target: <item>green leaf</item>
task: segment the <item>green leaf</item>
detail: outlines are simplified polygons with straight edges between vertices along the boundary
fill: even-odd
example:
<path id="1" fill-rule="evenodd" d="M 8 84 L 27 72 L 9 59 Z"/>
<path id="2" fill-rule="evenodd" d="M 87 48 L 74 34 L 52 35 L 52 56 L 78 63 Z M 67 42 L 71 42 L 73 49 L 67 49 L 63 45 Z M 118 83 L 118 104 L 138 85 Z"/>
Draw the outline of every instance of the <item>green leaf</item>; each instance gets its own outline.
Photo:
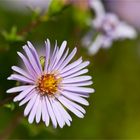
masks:
<path id="1" fill-rule="evenodd" d="M 3 107 L 9 108 L 12 112 L 15 108 L 15 105 L 12 101 L 11 103 L 3 105 L 5 106 Z"/>
<path id="2" fill-rule="evenodd" d="M 10 29 L 12 30 L 8 33 L 7 31 L 2 31 L 1 33 L 3 37 L 4 37 L 6 41 L 11 42 L 17 42 L 24 41 L 24 37 L 19 35 L 18 35 L 17 31 L 17 27 L 15 26 L 14 26 Z"/>

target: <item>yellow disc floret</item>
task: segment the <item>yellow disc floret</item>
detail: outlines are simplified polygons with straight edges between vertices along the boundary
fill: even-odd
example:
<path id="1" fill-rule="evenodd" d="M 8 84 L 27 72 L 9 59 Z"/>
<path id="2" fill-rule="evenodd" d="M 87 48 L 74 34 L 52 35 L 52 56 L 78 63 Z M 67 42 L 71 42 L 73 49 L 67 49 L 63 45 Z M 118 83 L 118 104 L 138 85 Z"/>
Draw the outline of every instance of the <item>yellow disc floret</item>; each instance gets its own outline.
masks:
<path id="1" fill-rule="evenodd" d="M 42 96 L 43 95 L 52 95 L 56 93 L 58 89 L 58 85 L 60 81 L 60 77 L 59 79 L 56 78 L 54 74 L 46 74 L 42 75 L 39 79 L 37 85 L 38 83 L 38 88 Z"/>

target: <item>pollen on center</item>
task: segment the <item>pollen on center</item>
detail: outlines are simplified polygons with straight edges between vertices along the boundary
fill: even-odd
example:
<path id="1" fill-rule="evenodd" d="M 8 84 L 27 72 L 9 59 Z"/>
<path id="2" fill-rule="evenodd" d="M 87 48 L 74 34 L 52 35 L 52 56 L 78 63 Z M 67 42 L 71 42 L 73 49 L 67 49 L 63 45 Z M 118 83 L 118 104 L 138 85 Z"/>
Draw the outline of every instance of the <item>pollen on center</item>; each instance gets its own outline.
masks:
<path id="1" fill-rule="evenodd" d="M 56 93 L 58 89 L 58 85 L 60 82 L 60 78 L 55 78 L 57 77 L 53 74 L 44 74 L 46 75 L 42 75 L 39 79 L 37 85 L 38 83 L 38 88 L 40 92 L 41 95 L 52 95 Z"/>

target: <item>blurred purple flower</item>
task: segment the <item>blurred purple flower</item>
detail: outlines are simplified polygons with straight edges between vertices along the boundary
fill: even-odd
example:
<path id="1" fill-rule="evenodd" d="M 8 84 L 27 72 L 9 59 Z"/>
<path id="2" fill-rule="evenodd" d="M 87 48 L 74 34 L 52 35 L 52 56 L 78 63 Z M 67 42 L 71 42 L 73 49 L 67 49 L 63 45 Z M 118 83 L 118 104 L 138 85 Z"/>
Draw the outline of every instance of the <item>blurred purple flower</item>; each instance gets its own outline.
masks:
<path id="1" fill-rule="evenodd" d="M 127 38 L 132 39 L 136 37 L 137 35 L 137 34 L 134 28 L 124 22 L 119 20 L 117 16 L 118 15 L 116 15 L 112 13 L 106 13 L 102 4 L 100 0 L 93 0 L 95 1 L 90 0 L 89 5 L 90 3 L 91 8 L 95 11 L 95 19 L 92 20 L 91 23 L 90 23 L 93 29 L 94 30 L 98 33 L 94 41 L 92 40 L 94 31 L 91 31 L 83 38 L 83 45 L 88 46 L 89 46 L 89 53 L 92 54 L 96 54 L 99 50 L 101 48 L 107 48 L 111 47 L 112 44 L 114 40 L 124 39 Z"/>
<path id="2" fill-rule="evenodd" d="M 54 127 L 56 128 L 58 124 L 62 128 L 66 123 L 69 127 L 72 120 L 71 116 L 67 112 L 66 108 L 72 112 L 80 118 L 83 118 L 86 112 L 83 107 L 77 104 L 78 103 L 85 105 L 89 105 L 88 101 L 85 98 L 89 97 L 89 94 L 94 92 L 94 89 L 85 86 L 92 85 L 91 76 L 85 75 L 89 70 L 84 68 L 89 65 L 89 61 L 83 62 L 81 57 L 77 60 L 71 64 L 70 62 L 76 54 L 77 50 L 75 47 L 69 55 L 69 48 L 66 49 L 67 42 L 64 40 L 60 48 L 58 47 L 56 41 L 55 47 L 53 51 L 51 51 L 50 41 L 47 38 L 47 42 L 45 42 L 46 51 L 45 52 L 45 56 L 38 56 L 37 52 L 31 43 L 27 41 L 28 45 L 23 46 L 24 52 L 25 50 L 26 55 L 21 54 L 23 53 L 18 52 L 18 54 L 26 66 L 26 70 L 16 66 L 11 67 L 16 73 L 11 75 L 7 80 L 16 80 L 22 83 L 24 85 L 8 89 L 7 93 L 21 92 L 14 98 L 14 102 L 20 101 L 19 106 L 23 105 L 23 104 L 27 103 L 24 113 L 25 116 L 29 115 L 28 119 L 29 123 L 33 123 L 34 119 L 38 124 L 42 119 L 48 127 L 50 120 L 51 120 Z"/>
<path id="3" fill-rule="evenodd" d="M 112 0 L 105 0 L 105 2 L 107 9 L 108 9 L 112 12 L 117 13 L 115 14 L 119 15 L 120 18 L 126 21 L 137 28 L 140 32 L 140 13 L 139 15 L 140 11 L 140 1 L 138 0 L 114 0 L 116 1 Z"/>

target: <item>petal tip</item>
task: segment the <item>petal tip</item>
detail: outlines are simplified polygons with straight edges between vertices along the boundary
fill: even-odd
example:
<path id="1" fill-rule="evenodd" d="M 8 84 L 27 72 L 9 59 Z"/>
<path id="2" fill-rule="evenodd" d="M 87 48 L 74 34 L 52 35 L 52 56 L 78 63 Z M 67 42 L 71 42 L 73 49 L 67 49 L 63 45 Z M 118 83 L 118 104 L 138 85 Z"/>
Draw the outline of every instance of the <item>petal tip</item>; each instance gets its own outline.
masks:
<path id="1" fill-rule="evenodd" d="M 8 80 L 12 80 L 12 77 L 11 76 L 6 79 Z"/>

